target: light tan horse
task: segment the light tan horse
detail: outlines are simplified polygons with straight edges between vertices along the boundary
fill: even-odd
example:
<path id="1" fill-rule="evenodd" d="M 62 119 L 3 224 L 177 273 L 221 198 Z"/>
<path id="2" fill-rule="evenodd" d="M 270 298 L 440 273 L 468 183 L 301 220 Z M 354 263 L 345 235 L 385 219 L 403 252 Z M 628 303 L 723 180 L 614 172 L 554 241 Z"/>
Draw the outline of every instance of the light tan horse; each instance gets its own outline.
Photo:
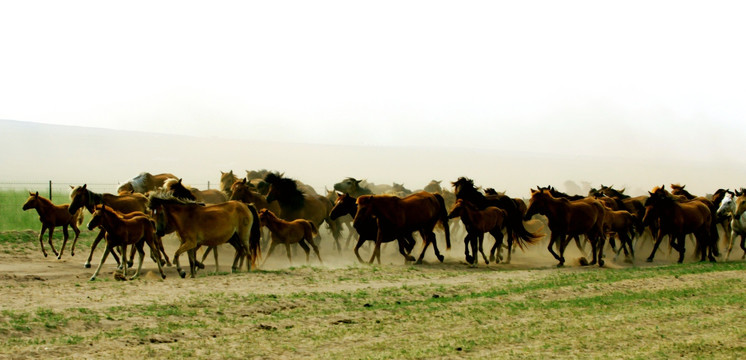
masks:
<path id="1" fill-rule="evenodd" d="M 221 191 L 223 191 L 230 200 L 232 193 L 231 187 L 234 183 L 240 179 L 234 174 L 232 169 L 228 172 L 221 172 L 220 182 L 221 184 Z"/>
<path id="2" fill-rule="evenodd" d="M 306 262 L 309 262 L 310 252 L 309 246 L 313 249 L 318 258 L 320 263 L 323 263 L 320 256 L 318 248 L 313 241 L 314 234 L 319 232 L 313 223 L 307 220 L 302 219 L 298 219 L 291 221 L 286 221 L 279 218 L 268 209 L 263 209 L 259 211 L 259 216 L 263 224 L 268 227 L 271 233 L 271 245 L 262 265 L 267 261 L 275 247 L 280 244 L 284 244 L 285 246 L 289 262 L 292 264 L 290 245 L 296 243 L 300 245 L 306 253 Z"/>
<path id="3" fill-rule="evenodd" d="M 187 252 L 189 257 L 191 278 L 195 276 L 196 258 L 196 249 L 200 246 L 217 246 L 230 241 L 236 236 L 238 245 L 232 268 L 237 271 L 237 265 L 241 257 L 248 256 L 248 271 L 255 265 L 256 260 L 260 253 L 259 220 L 255 208 L 238 201 L 229 201 L 224 203 L 204 206 L 176 198 L 168 193 L 153 192 L 149 197 L 150 202 L 149 206 L 156 221 L 158 235 L 162 236 L 165 230 L 170 227 L 175 228 L 181 243 L 174 256 L 173 260 L 181 277 L 185 277 L 186 273 L 180 267 L 178 259 L 182 253 Z M 220 268 L 216 257 L 216 269 Z"/>
<path id="4" fill-rule="evenodd" d="M 138 267 L 135 273 L 130 279 L 131 280 L 139 276 L 144 258 L 143 243 L 147 243 L 150 248 L 151 253 L 151 257 L 156 258 L 159 252 L 156 242 L 155 225 L 151 218 L 144 216 L 134 216 L 126 219 L 119 213 L 109 208 L 102 204 L 93 214 L 93 216 L 88 225 L 89 231 L 97 227 L 101 227 L 106 230 L 106 238 L 107 244 L 98 267 L 90 279 L 91 281 L 95 280 L 101 269 L 104 262 L 114 247 L 119 247 L 122 258 L 123 276 L 126 280 L 127 272 L 126 250 L 128 245 L 134 245 L 133 250 L 134 253 L 136 247 L 139 254 L 139 262 Z M 155 261 L 157 265 L 162 278 L 166 278 L 159 261 Z"/>
<path id="5" fill-rule="evenodd" d="M 134 193 L 139 193 L 143 194 L 161 187 L 167 179 L 176 178 L 173 174 L 165 173 L 154 175 L 147 172 L 144 172 L 120 185 L 117 190 L 117 194 L 124 195 Z"/>
<path id="6" fill-rule="evenodd" d="M 57 259 L 61 259 L 61 257 L 69 237 L 67 228 L 70 226 L 75 234 L 71 250 L 71 255 L 74 256 L 75 246 L 80 233 L 78 226 L 83 221 L 82 208 L 72 214 L 68 211 L 70 204 L 55 205 L 50 200 L 40 196 L 38 192 L 34 193 L 29 192 L 29 197 L 23 205 L 23 210 L 36 209 L 42 226 L 39 235 L 39 241 L 43 255 L 47 257 L 43 242 L 43 237 L 46 230 L 49 230 L 48 240 L 49 244 Z M 59 254 L 55 249 L 52 241 L 54 228 L 62 225 L 64 238 Z"/>

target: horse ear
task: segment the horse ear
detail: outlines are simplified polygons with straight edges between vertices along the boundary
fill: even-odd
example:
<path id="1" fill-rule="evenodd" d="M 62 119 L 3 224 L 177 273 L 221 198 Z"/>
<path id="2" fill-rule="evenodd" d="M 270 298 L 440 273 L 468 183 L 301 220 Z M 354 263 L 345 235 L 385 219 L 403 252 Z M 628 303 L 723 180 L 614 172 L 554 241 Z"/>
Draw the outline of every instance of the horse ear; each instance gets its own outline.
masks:
<path id="1" fill-rule="evenodd" d="M 87 189 L 87 184 L 84 184 L 82 188 L 82 189 L 86 190 L 84 189 Z"/>
<path id="2" fill-rule="evenodd" d="M 72 189 L 74 189 L 76 188 L 72 185 L 70 185 L 68 186 Z"/>
<path id="3" fill-rule="evenodd" d="M 178 183 L 181 184 L 183 179 L 181 178 L 179 178 Z"/>
<path id="4" fill-rule="evenodd" d="M 242 179 L 242 183 L 245 184 L 247 183 L 247 178 L 246 177 Z"/>
<path id="5" fill-rule="evenodd" d="M 649 191 L 648 192 L 650 196 L 653 196 L 653 193 Z"/>

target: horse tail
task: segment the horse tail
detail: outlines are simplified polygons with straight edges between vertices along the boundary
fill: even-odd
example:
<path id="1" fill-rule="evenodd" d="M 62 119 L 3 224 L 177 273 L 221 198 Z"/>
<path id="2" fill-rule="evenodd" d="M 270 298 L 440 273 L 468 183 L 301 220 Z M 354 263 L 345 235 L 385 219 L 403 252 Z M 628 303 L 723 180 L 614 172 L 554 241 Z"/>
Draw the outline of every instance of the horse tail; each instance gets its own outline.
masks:
<path id="1" fill-rule="evenodd" d="M 446 240 L 447 249 L 450 250 L 451 246 L 450 236 L 450 232 L 448 220 L 448 211 L 445 205 L 445 200 L 441 194 L 436 193 L 432 195 L 434 195 L 438 201 L 439 205 L 439 213 L 440 221 L 444 229 Z"/>
<path id="2" fill-rule="evenodd" d="M 74 216 L 74 218 L 73 223 L 77 222 L 77 226 L 79 226 L 83 224 L 84 220 L 83 207 L 79 208 Z"/>
<path id="3" fill-rule="evenodd" d="M 252 215 L 253 219 L 250 231 L 249 246 L 248 253 L 247 255 L 249 259 L 251 268 L 255 266 L 256 260 L 261 254 L 261 248 L 260 244 L 261 236 L 260 228 L 261 226 L 258 213 L 254 205 L 252 204 L 247 204 L 247 206 L 250 211 Z"/>
<path id="4" fill-rule="evenodd" d="M 513 239 L 508 239 L 508 241 L 514 241 L 522 250 L 526 248 L 527 245 L 533 244 L 540 240 L 545 235 L 541 232 L 541 228 L 534 232 L 529 232 L 525 227 L 523 219 L 523 216 L 515 203 L 511 198 L 511 203 L 513 206 L 506 209 L 508 216 L 507 218 L 508 222 L 507 226 L 513 233 Z"/>

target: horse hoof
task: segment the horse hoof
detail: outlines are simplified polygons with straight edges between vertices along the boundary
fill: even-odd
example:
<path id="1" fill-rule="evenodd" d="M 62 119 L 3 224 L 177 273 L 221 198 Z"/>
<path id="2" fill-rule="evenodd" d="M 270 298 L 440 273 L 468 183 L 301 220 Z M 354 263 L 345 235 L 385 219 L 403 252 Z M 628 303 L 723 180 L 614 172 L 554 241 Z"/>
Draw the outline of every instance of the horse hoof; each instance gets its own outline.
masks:
<path id="1" fill-rule="evenodd" d="M 85 263 L 84 266 L 84 268 L 91 268 L 91 264 L 89 263 Z"/>
<path id="2" fill-rule="evenodd" d="M 88 280 L 91 281 L 95 281 L 95 277 L 92 277 Z"/>
<path id="3" fill-rule="evenodd" d="M 49 256 L 45 253 L 43 254 L 45 258 Z"/>
<path id="4" fill-rule="evenodd" d="M 646 262 L 653 262 L 653 259 L 652 258 L 648 258 L 647 257 Z"/>
<path id="5" fill-rule="evenodd" d="M 444 256 L 442 255 L 438 255 L 438 260 L 442 263 L 444 260 Z"/>
<path id="6" fill-rule="evenodd" d="M 422 260 L 416 260 L 415 263 L 415 265 L 420 265 L 422 264 Z"/>
<path id="7" fill-rule="evenodd" d="M 495 257 L 491 255 L 489 258 L 489 259 L 491 262 L 495 262 Z"/>
<path id="8" fill-rule="evenodd" d="M 182 271 L 179 272 L 179 274 L 181 278 L 185 278 L 186 276 L 186 272 L 182 270 Z"/>
<path id="9" fill-rule="evenodd" d="M 200 262 L 197 262 L 195 263 L 198 268 L 203 269 L 205 268 L 204 264 Z"/>
<path id="10" fill-rule="evenodd" d="M 166 275 L 164 274 L 162 274 L 162 279 L 164 279 L 165 281 Z"/>
<path id="11" fill-rule="evenodd" d="M 58 257 L 57 255 L 57 260 L 61 260 L 61 255 L 59 255 Z"/>
<path id="12" fill-rule="evenodd" d="M 559 268 L 563 267 L 564 265 L 564 263 L 558 263 L 557 266 Z"/>
<path id="13" fill-rule="evenodd" d="M 600 260 L 598 261 L 599 267 L 603 267 L 605 262 L 603 261 L 605 260 Z"/>

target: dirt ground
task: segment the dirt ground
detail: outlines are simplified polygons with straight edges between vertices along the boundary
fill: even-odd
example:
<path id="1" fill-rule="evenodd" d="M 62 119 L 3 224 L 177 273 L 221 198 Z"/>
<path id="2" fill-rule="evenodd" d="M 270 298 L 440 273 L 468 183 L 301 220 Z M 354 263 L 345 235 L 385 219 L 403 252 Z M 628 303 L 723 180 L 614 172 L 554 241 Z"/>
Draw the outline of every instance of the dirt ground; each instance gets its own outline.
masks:
<path id="1" fill-rule="evenodd" d="M 514 254 L 511 264 L 484 264 L 481 258 L 477 269 L 472 269 L 464 262 L 462 234 L 454 236 L 452 249 L 446 253 L 444 242 L 439 234 L 439 244 L 447 259 L 440 264 L 429 249 L 424 263 L 413 273 L 392 243 L 382 249 L 383 265 L 373 268 L 380 269 L 380 276 L 371 277 L 368 265 L 359 265 L 352 251 L 353 242 L 340 254 L 333 247 L 330 237 L 325 235 L 320 246 L 324 263 L 320 265 L 312 253 L 310 267 L 305 266 L 305 255 L 299 248 L 294 252 L 292 266 L 288 261 L 283 247 L 279 247 L 259 272 L 235 274 L 205 274 L 214 271 L 213 256 L 206 259 L 206 270 L 202 270 L 196 279 L 180 279 L 174 266 L 165 268 L 166 280 L 159 279 L 156 265 L 146 256 L 140 279 L 126 282 L 114 281 L 115 262 L 109 258 L 95 282 L 88 282 L 100 259 L 101 247 L 97 249 L 90 270 L 82 267 L 89 250 L 80 246 L 73 258 L 68 249 L 60 261 L 53 257 L 43 258 L 36 241 L 18 250 L 0 252 L 0 288 L 4 289 L 0 308 L 6 320 L 23 313 L 36 314 L 46 311 L 53 314 L 75 311 L 108 314 L 118 308 L 146 307 L 153 304 L 173 304 L 203 294 L 219 294 L 226 297 L 251 295 L 288 296 L 295 294 L 336 294 L 422 286 L 479 286 L 484 283 L 505 284 L 550 276 L 556 271 L 556 262 L 546 249 L 546 240 L 523 251 L 519 250 Z M 64 357 L 80 358 L 125 357 L 132 341 L 88 341 L 119 327 L 135 326 L 128 322 L 142 321 L 136 328 L 157 326 L 158 316 L 135 316 L 126 318 L 125 323 L 107 318 L 92 323 L 67 323 L 63 331 L 76 333 L 86 341 L 74 341 L 69 345 L 60 344 L 63 334 L 48 326 L 30 326 L 20 333 L 10 328 L 0 331 L 27 340 L 12 353 L 2 352 L 0 357 L 15 358 Z M 642 242 L 638 247 L 637 260 L 633 263 L 615 259 L 607 248 L 606 268 L 620 268 L 638 266 L 655 266 L 674 263 L 677 257 L 664 245 L 653 263 L 644 262 L 650 250 L 648 243 Z M 580 253 L 572 243 L 566 253 L 568 261 L 565 271 L 587 271 L 579 263 Z M 174 349 L 174 338 L 164 339 L 155 334 L 149 338 L 148 351 L 155 351 L 158 357 L 163 356 L 158 345 L 161 341 Z M 229 272 L 234 250 L 228 245 L 220 249 L 221 272 Z M 174 234 L 163 239 L 170 257 L 179 244 Z M 368 259 L 372 247 L 366 244 L 361 250 L 361 257 Z M 47 336 L 56 337 L 56 341 L 34 344 Z M 286 349 L 282 357 L 295 357 L 298 353 Z M 419 254 L 422 248 L 419 244 L 412 253 Z M 485 249 L 492 246 L 490 239 L 485 241 Z M 366 275 L 357 278 L 362 268 Z M 186 256 L 181 261 L 186 270 Z"/>

